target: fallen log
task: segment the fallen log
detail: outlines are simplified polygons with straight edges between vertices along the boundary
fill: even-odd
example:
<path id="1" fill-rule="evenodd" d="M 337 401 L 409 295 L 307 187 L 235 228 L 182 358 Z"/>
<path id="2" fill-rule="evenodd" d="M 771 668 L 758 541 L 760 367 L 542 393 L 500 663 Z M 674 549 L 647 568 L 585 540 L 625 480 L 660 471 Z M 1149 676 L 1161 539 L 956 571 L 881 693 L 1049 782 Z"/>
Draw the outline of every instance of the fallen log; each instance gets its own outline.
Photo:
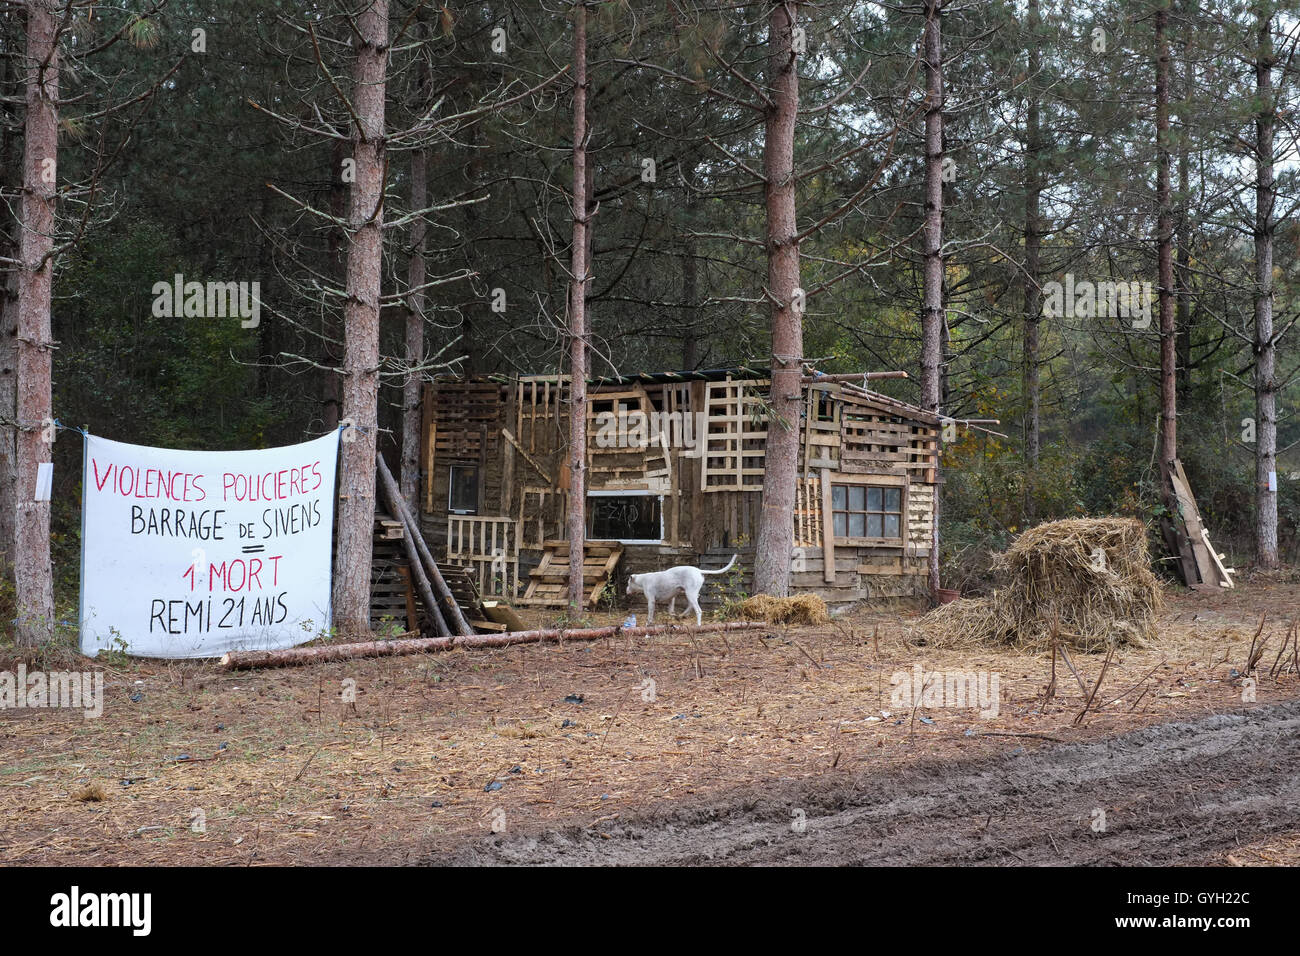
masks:
<path id="1" fill-rule="evenodd" d="M 412 542 L 418 555 L 417 564 L 422 561 L 433 591 L 439 599 L 441 614 L 447 624 L 446 633 L 470 636 L 475 633 L 465 618 L 431 554 L 415 519 L 401 494 L 397 484 L 386 464 L 382 454 L 377 454 L 377 466 L 382 488 L 394 514 L 404 525 L 407 539 Z"/>
<path id="2" fill-rule="evenodd" d="M 451 650 L 455 648 L 493 648 L 532 643 L 561 643 L 565 641 L 587 641 L 616 636 L 637 637 L 668 633 L 690 635 L 713 632 L 751 630 L 770 627 L 764 622 L 741 621 L 712 623 L 697 626 L 672 624 L 643 627 L 614 626 L 578 629 L 546 629 L 498 634 L 387 640 L 258 651 L 230 651 L 219 662 L 224 669 L 233 670 L 288 666 L 363 658 L 408 655 Z"/>

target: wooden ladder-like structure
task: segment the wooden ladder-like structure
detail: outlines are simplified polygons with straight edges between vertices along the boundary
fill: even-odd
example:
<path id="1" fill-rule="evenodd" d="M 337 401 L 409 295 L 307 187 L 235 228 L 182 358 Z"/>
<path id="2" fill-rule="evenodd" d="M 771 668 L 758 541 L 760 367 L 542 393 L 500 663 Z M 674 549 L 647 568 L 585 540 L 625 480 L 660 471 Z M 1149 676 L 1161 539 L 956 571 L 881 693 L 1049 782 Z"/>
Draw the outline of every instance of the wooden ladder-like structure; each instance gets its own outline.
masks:
<path id="1" fill-rule="evenodd" d="M 543 553 L 539 566 L 531 571 L 527 592 L 517 603 L 524 605 L 555 607 L 567 606 L 569 602 L 569 542 L 561 539 L 543 542 Z M 624 549 L 622 544 L 617 542 L 589 542 L 584 547 L 583 588 L 587 607 L 594 607 L 606 585 L 611 581 Z"/>
<path id="2" fill-rule="evenodd" d="M 401 523 L 384 513 L 377 513 L 373 532 L 370 610 L 371 627 L 377 631 L 385 631 L 397 622 L 405 622 L 405 636 L 419 636 L 419 618 L 409 570 L 402 544 L 404 533 Z"/>

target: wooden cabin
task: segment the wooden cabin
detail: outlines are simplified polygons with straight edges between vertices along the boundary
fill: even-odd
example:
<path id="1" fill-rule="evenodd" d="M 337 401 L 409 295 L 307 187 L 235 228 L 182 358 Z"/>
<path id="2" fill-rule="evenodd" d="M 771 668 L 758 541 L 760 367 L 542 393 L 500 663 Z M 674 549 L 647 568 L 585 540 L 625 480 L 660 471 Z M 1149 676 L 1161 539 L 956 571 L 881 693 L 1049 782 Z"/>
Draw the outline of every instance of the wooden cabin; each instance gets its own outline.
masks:
<path id="1" fill-rule="evenodd" d="M 719 569 L 738 551 L 740 571 L 711 579 L 702 600 L 719 600 L 719 585 L 748 593 L 759 519 L 767 429 L 765 373 L 741 368 L 712 371 L 646 374 L 589 383 L 587 407 L 587 588 L 590 605 L 598 603 L 607 584 L 621 598 L 626 574 L 687 564 Z M 482 594 L 522 604 L 563 607 L 567 604 L 567 547 L 565 531 L 569 389 L 564 375 L 438 381 L 424 390 L 422 525 L 437 556 L 472 569 Z M 926 594 L 940 424 L 933 414 L 847 381 L 805 377 L 792 568 L 793 591 L 820 593 L 832 607 L 872 598 Z"/>

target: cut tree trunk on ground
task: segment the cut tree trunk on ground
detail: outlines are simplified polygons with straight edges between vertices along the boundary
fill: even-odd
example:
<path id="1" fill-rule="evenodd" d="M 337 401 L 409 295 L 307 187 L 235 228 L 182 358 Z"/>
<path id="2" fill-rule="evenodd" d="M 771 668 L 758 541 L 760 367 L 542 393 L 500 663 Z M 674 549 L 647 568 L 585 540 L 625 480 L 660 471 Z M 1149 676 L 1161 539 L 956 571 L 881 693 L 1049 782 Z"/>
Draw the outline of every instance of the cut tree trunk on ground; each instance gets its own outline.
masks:
<path id="1" fill-rule="evenodd" d="M 662 625 L 627 628 L 620 626 L 569 630 L 549 629 L 500 634 L 390 640 L 261 651 L 231 651 L 221 658 L 221 666 L 228 670 L 277 667 L 374 657 L 404 656 L 463 648 L 497 648 L 520 644 L 596 640 L 615 636 L 638 637 L 670 633 L 689 635 L 771 628 L 764 622 L 741 621 L 699 625 Z"/>

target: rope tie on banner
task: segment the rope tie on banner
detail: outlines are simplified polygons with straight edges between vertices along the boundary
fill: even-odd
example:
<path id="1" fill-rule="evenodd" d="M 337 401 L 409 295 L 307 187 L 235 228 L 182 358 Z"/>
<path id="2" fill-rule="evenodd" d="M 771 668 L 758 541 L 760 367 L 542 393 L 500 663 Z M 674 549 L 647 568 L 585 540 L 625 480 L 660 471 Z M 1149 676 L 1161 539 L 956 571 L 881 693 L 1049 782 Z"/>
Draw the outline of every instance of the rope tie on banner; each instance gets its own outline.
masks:
<path id="1" fill-rule="evenodd" d="M 20 431 L 38 431 L 52 424 L 57 431 L 72 431 L 86 438 L 92 437 L 86 428 L 64 423 L 58 419 L 49 419 L 30 423 L 12 419 L 0 417 L 0 427 L 8 427 Z M 368 426 L 361 426 L 344 423 L 337 426 L 337 431 L 342 432 L 350 428 L 358 432 L 367 433 L 379 430 Z"/>
<path id="2" fill-rule="evenodd" d="M 57 419 L 53 419 L 53 423 L 57 429 L 71 431 L 78 433 L 84 438 L 90 437 L 88 432 L 85 428 L 64 424 Z"/>
<path id="3" fill-rule="evenodd" d="M 24 422 L 19 420 L 0 417 L 0 427 L 12 428 L 17 431 L 24 431 L 29 432 L 42 430 L 52 425 L 57 430 L 75 431 L 84 437 L 88 437 L 88 432 L 83 428 L 64 424 L 57 419 L 49 418 L 34 422 Z"/>

